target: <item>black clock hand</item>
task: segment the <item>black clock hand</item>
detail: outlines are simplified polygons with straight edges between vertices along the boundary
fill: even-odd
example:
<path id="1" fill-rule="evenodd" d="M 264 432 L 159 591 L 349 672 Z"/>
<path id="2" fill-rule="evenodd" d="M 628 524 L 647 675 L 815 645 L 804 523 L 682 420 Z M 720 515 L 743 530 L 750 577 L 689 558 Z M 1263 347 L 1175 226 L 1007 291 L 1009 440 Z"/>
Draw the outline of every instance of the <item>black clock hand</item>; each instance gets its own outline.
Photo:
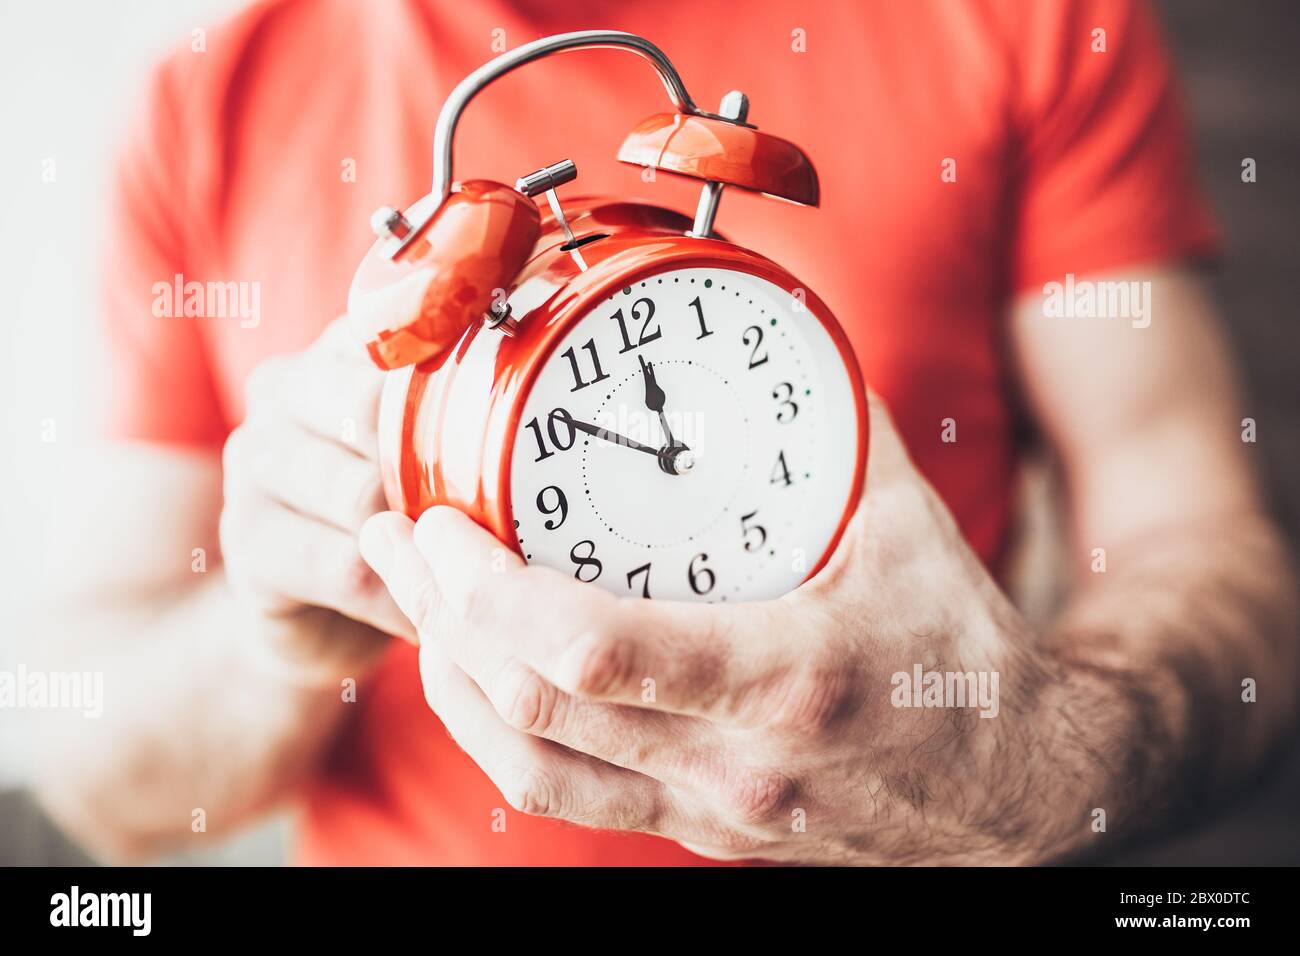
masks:
<path id="1" fill-rule="evenodd" d="M 576 429 L 584 432 L 604 441 L 623 446 L 658 457 L 659 451 L 625 436 L 601 427 L 567 417 L 553 415 L 552 417 L 564 422 Z"/>
<path id="2" fill-rule="evenodd" d="M 643 375 L 645 387 L 645 402 L 647 409 L 657 413 L 665 436 L 665 448 L 672 448 L 678 445 L 671 432 L 664 410 L 666 396 L 656 380 L 652 363 L 647 363 L 643 356 L 638 355 Z"/>
<path id="3" fill-rule="evenodd" d="M 685 445 L 678 443 L 657 450 L 613 431 L 595 425 L 552 413 L 552 419 L 558 419 L 565 422 L 575 429 L 584 432 L 605 441 L 655 456 L 661 469 L 671 475 L 683 475 L 695 468 L 696 460 Z"/>

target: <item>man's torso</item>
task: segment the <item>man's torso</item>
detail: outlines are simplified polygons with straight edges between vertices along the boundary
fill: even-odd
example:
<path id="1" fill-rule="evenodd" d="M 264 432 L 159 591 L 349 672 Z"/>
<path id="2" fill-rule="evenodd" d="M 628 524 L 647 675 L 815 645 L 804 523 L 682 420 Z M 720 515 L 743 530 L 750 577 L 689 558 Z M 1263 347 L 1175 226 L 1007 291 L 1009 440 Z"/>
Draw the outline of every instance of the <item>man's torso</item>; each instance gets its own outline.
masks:
<path id="1" fill-rule="evenodd" d="M 994 253 L 1008 239 L 1009 73 L 997 22 L 981 4 L 629 3 L 526 20 L 509 4 L 289 2 L 257 6 L 210 38 L 205 60 L 189 66 L 180 108 L 193 110 L 193 135 L 219 158 L 187 182 L 187 207 L 213 211 L 189 239 L 189 278 L 255 281 L 262 287 L 259 326 L 208 322 L 203 331 L 221 408 L 230 426 L 240 421 L 246 374 L 263 357 L 304 347 L 344 306 L 352 271 L 369 245 L 368 215 L 380 204 L 405 205 L 429 190 L 433 120 L 452 85 L 492 56 L 541 35 L 600 25 L 643 34 L 667 52 L 699 105 L 710 109 L 733 87 L 749 94 L 751 123 L 801 145 L 819 168 L 823 206 L 809 210 L 730 190 L 722 200 L 717 227 L 727 238 L 776 260 L 822 296 L 847 330 L 869 385 L 888 400 L 921 470 L 933 481 L 981 558 L 995 564 L 1006 534 L 1013 472 L 1012 416 L 1000 321 L 1012 279 Z M 423 702 L 413 652 L 402 646 L 357 689 L 356 713 L 306 800 L 300 853 L 306 862 L 644 864 L 702 862 L 684 849 L 655 838 L 590 832 L 517 814 L 450 739 Z M 691 212 L 699 186 L 662 174 L 653 183 L 613 158 L 621 139 L 641 118 L 669 107 L 650 66 L 618 50 L 552 57 L 507 76 L 473 101 L 461 124 L 456 149 L 456 176 L 513 182 L 519 175 L 566 157 L 576 161 L 580 177 L 561 193 L 629 196 Z M 943 441 L 945 418 L 955 421 L 959 442 Z"/>

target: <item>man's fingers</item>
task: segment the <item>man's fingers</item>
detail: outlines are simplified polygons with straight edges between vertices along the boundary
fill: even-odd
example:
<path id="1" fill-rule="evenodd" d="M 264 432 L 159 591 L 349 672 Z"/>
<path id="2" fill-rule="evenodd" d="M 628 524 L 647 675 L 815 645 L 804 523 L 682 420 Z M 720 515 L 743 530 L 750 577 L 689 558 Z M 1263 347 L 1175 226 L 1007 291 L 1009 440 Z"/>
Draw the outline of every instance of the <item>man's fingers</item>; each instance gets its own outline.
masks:
<path id="1" fill-rule="evenodd" d="M 308 349 L 308 351 L 337 355 L 355 364 L 363 364 L 373 368 L 375 367 L 366 354 L 364 340 L 358 337 L 351 318 L 345 313 L 336 317 L 328 323 Z"/>
<path id="2" fill-rule="evenodd" d="M 650 777 L 619 768 L 514 729 L 501 720 L 475 683 L 452 662 L 436 642 L 425 642 L 420 649 L 421 676 L 428 702 L 453 738 L 485 772 L 513 808 L 528 814 L 562 819 L 588 826 L 668 835 L 681 828 L 681 813 L 670 790 Z"/>
<path id="3" fill-rule="evenodd" d="M 412 536 L 413 522 L 403 514 L 396 512 L 383 512 L 369 519 L 362 528 L 359 539 L 359 547 L 362 557 L 383 582 L 399 609 L 407 618 L 423 642 L 436 624 L 442 605 L 441 594 L 424 558 L 416 548 Z"/>
<path id="4" fill-rule="evenodd" d="M 263 361 L 250 374 L 246 388 L 249 417 L 272 415 L 284 416 L 317 436 L 339 444 L 372 461 L 377 459 L 377 418 L 385 375 L 369 361 L 363 346 L 354 341 L 341 318 L 330 324 L 309 348 L 297 353 L 274 356 Z"/>
<path id="5" fill-rule="evenodd" d="M 544 673 L 560 687 L 583 698 L 651 708 L 675 714 L 707 719 L 711 723 L 740 728 L 763 727 L 800 734 L 818 731 L 841 702 L 839 688 L 824 681 L 832 667 L 821 667 L 822 655 L 813 652 L 805 623 L 794 619 L 780 601 L 722 606 L 624 599 L 614 601 L 612 613 L 566 636 L 562 647 L 543 650 Z"/>
<path id="6" fill-rule="evenodd" d="M 688 716 L 666 713 L 652 709 L 590 700 L 559 689 L 531 667 L 516 658 L 492 675 L 468 674 L 484 692 L 496 712 L 510 727 L 549 740 L 614 765 L 643 773 L 678 789 L 699 793 L 711 793 L 728 786 L 727 750 L 721 733 L 709 722 Z"/>
<path id="7" fill-rule="evenodd" d="M 447 572 L 437 585 L 425 554 L 416 547 L 409 518 L 393 513 L 378 516 L 363 528 L 360 550 L 390 588 L 398 604 L 417 625 L 422 641 L 437 642 L 445 655 L 476 683 L 501 719 L 514 728 L 624 768 L 636 770 L 676 786 L 695 789 L 726 777 L 724 769 L 712 763 L 724 753 L 716 730 L 703 721 L 647 709 L 593 701 L 560 690 L 520 657 L 518 646 L 504 638 L 513 628 L 504 616 L 499 627 L 487 621 L 473 623 L 466 619 L 467 602 L 450 596 L 452 589 L 481 588 L 498 573 L 482 568 L 499 559 L 493 539 L 482 540 L 475 534 L 463 543 L 455 532 L 427 546 L 460 556 L 456 564 L 466 573 Z M 501 586 L 512 589 L 514 579 L 501 575 Z M 513 627 L 527 630 L 533 621 L 527 618 Z M 509 566 L 519 569 L 516 558 Z"/>
<path id="8" fill-rule="evenodd" d="M 409 617 L 423 642 L 439 642 L 449 657 L 486 687 L 510 663 L 515 651 L 509 642 L 498 639 L 497 634 L 536 625 L 538 617 L 507 620 L 496 616 L 495 607 L 510 613 L 517 605 L 505 594 L 512 586 L 503 569 L 520 570 L 521 560 L 467 518 L 449 508 L 432 509 L 455 516 L 444 538 L 440 531 L 441 523 L 425 514 L 415 526 L 406 516 L 392 511 L 377 515 L 364 525 L 360 538 L 361 554 L 387 586 L 399 608 Z"/>
<path id="9" fill-rule="evenodd" d="M 524 566 L 520 558 L 455 509 L 434 508 L 424 514 L 414 529 L 414 542 L 427 563 L 445 600 L 437 634 L 449 644 L 449 654 L 474 674 L 495 673 L 513 659 L 522 662 L 559 689 L 579 698 L 706 718 L 716 722 L 745 726 L 787 721 L 798 728 L 821 719 L 822 710 L 835 704 L 834 694 L 820 683 L 818 657 L 798 648 L 803 626 L 782 601 L 720 606 L 614 598 L 599 588 L 579 583 L 552 569 Z"/>
<path id="10" fill-rule="evenodd" d="M 278 604 L 301 604 L 331 609 L 386 633 L 413 640 L 416 632 L 376 575 L 361 558 L 355 536 L 264 499 L 240 503 L 222 512 L 222 539 L 237 535 L 246 539 L 246 544 L 238 550 L 238 561 L 227 555 L 227 573 L 243 582 L 251 593 L 264 595 L 266 600 Z"/>
<path id="11" fill-rule="evenodd" d="M 233 443 L 241 443 L 249 449 L 244 462 L 247 479 L 265 495 L 297 511 L 349 532 L 357 532 L 366 519 L 385 508 L 379 472 L 373 463 L 350 453 L 324 438 L 289 427 L 261 424 L 253 420 L 232 437 Z M 229 455 L 245 454 L 238 448 L 231 448 Z"/>
<path id="12" fill-rule="evenodd" d="M 360 364 L 330 354 L 297 363 L 288 370 L 281 398 L 283 406 L 290 417 L 308 431 L 345 447 L 371 462 L 377 461 L 378 452 L 377 425 L 384 374 L 369 364 Z"/>
<path id="13" fill-rule="evenodd" d="M 428 563 L 455 610 L 464 617 L 474 617 L 473 611 L 491 612 L 491 601 L 478 602 L 479 596 L 495 598 L 494 592 L 500 589 L 504 577 L 525 567 L 523 559 L 458 510 L 448 507 L 436 507 L 424 512 L 414 529 L 414 542 Z"/>

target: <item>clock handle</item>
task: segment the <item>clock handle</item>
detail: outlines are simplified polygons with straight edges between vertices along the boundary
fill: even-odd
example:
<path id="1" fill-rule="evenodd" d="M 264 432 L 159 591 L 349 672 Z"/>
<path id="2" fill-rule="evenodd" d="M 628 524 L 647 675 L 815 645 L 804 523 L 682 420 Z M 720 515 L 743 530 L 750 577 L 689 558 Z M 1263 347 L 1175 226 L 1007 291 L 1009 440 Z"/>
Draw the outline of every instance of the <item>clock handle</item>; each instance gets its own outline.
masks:
<path id="1" fill-rule="evenodd" d="M 432 194 L 436 197 L 435 208 L 448 197 L 453 179 L 453 140 L 460 116 L 472 98 L 497 79 L 528 63 L 556 53 L 580 49 L 614 48 L 628 50 L 648 60 L 656 69 L 672 102 L 680 114 L 706 116 L 695 106 L 678 72 L 660 49 L 648 40 L 634 34 L 618 31 L 590 30 L 555 35 L 528 43 L 495 58 L 471 73 L 454 88 L 441 110 L 434 131 Z"/>

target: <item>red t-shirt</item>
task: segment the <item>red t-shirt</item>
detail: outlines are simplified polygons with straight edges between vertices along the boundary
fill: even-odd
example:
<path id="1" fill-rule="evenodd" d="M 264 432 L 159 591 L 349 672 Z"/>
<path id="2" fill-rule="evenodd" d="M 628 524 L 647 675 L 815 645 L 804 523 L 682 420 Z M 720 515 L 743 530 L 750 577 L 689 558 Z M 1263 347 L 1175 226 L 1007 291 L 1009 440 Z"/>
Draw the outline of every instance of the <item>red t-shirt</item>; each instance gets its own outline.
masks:
<path id="1" fill-rule="evenodd" d="M 369 216 L 381 204 L 404 205 L 428 191 L 433 121 L 452 85 L 497 53 L 543 35 L 593 27 L 624 29 L 648 37 L 669 54 L 699 104 L 709 109 L 732 87 L 749 93 L 752 122 L 805 148 L 821 174 L 822 208 L 809 210 L 730 190 L 723 199 L 717 225 L 730 239 L 779 261 L 822 297 L 847 329 L 868 383 L 886 398 L 920 468 L 940 491 L 978 555 L 994 567 L 1006 537 L 1013 490 L 1015 405 L 1002 321 L 1010 298 L 1054 279 L 1209 252 L 1214 235 L 1195 194 L 1166 55 L 1145 6 L 1126 0 L 1068 3 L 1005 0 L 810 3 L 800 0 L 520 4 L 447 0 L 285 0 L 257 3 L 208 36 L 204 52 L 184 48 L 159 67 L 119 167 L 107 275 L 105 315 L 115 358 L 112 435 L 174 444 L 219 443 L 243 416 L 243 386 L 250 369 L 268 355 L 304 348 L 344 308 L 351 275 L 370 243 Z M 515 813 L 422 701 L 414 651 L 401 644 L 363 687 L 333 755 L 304 793 L 300 860 L 316 863 L 682 864 L 703 861 L 668 840 L 586 830 Z M 457 176 L 513 182 L 518 175 L 569 156 L 581 173 L 568 192 L 638 197 L 691 212 L 699 187 L 665 175 L 650 183 L 613 158 L 622 137 L 642 118 L 668 105 L 649 65 L 623 52 L 602 50 L 551 57 L 500 80 L 472 103 L 457 134 Z M 260 322 L 154 316 L 154 283 L 186 280 L 260 283 Z M 959 421 L 959 442 L 940 440 L 945 417 Z M 493 829 L 494 811 L 505 806 L 506 831 Z"/>

